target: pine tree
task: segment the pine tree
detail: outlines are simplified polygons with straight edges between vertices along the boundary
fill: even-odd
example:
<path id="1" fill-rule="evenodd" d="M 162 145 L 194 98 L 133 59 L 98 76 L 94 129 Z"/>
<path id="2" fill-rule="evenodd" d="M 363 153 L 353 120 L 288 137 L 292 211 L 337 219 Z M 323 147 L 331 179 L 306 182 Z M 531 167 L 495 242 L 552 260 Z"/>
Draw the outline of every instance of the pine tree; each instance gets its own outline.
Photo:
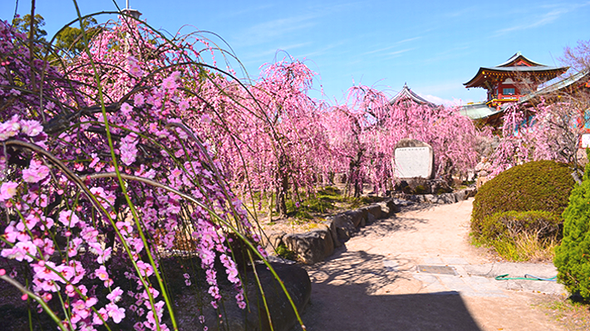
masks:
<path id="1" fill-rule="evenodd" d="M 563 239 L 561 245 L 556 248 L 556 254 L 554 263 L 558 270 L 558 280 L 564 284 L 570 293 L 579 294 L 586 300 L 590 299 L 590 186 L 590 163 L 586 167 L 584 177 L 582 184 L 573 189 L 569 199 L 569 204 L 563 214 L 564 222 Z"/>

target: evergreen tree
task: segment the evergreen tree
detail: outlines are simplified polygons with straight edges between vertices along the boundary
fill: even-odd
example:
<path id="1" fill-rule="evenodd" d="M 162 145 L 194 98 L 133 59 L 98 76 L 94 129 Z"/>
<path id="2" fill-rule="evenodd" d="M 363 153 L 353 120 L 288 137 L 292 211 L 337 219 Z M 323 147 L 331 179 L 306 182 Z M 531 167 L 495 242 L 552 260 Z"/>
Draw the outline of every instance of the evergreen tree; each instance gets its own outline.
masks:
<path id="1" fill-rule="evenodd" d="M 33 39 L 39 41 L 46 41 L 45 37 L 47 34 L 47 32 L 41 28 L 45 25 L 44 19 L 40 14 L 35 14 L 33 21 Z M 29 33 L 31 25 L 31 16 L 32 15 L 28 14 L 21 18 L 18 16 L 13 19 L 12 24 L 15 28 L 17 32 L 25 33 L 29 38 Z"/>
<path id="2" fill-rule="evenodd" d="M 563 213 L 564 223 L 563 238 L 561 245 L 556 248 L 556 252 L 554 263 L 558 270 L 558 280 L 562 282 L 571 293 L 578 293 L 586 300 L 590 299 L 590 186 L 590 164 L 587 164 L 582 184 L 574 188 L 570 196 L 570 201 L 568 206 Z"/>

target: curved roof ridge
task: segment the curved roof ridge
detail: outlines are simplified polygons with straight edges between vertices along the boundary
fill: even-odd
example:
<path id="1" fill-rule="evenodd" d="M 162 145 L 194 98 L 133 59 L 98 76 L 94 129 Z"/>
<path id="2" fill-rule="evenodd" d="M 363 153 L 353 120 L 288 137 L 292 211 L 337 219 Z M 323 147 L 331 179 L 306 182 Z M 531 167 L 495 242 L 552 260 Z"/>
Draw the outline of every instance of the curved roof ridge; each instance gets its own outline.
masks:
<path id="1" fill-rule="evenodd" d="M 408 99 L 420 105 L 424 105 L 423 104 L 434 107 L 437 105 L 429 101 L 412 91 L 407 85 L 407 83 L 405 83 L 400 92 L 399 92 L 391 99 L 390 104 L 393 104 L 397 102 L 403 101 L 404 99 Z"/>
<path id="2" fill-rule="evenodd" d="M 486 75 L 494 75 L 499 74 L 499 75 L 523 73 L 530 73 L 536 75 L 538 75 L 545 72 L 545 77 L 554 76 L 543 80 L 549 80 L 565 72 L 569 67 L 561 67 L 549 66 L 530 60 L 519 52 L 518 52 L 512 56 L 505 62 L 499 65 L 492 67 L 480 67 L 475 76 L 463 85 L 468 88 L 473 87 L 485 87 L 482 85 L 486 79 Z M 529 65 L 517 65 L 522 61 Z"/>
<path id="3" fill-rule="evenodd" d="M 512 66 L 511 64 L 515 63 L 519 59 L 521 59 L 529 63 L 533 66 L 537 66 L 550 67 L 546 65 L 535 61 L 531 60 L 525 56 L 519 51 L 518 51 L 506 61 L 505 62 L 495 66 L 496 67 L 508 67 Z"/>

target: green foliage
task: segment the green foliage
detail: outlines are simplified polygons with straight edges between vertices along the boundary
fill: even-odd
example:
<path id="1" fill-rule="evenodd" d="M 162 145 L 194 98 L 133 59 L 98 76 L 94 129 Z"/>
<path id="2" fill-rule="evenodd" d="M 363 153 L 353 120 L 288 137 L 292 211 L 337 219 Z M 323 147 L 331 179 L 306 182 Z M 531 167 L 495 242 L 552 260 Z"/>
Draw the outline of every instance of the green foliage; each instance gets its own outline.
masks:
<path id="1" fill-rule="evenodd" d="M 537 260 L 544 260 L 552 257 L 552 250 L 555 243 L 561 238 L 561 230 L 562 218 L 557 214 L 544 211 L 510 211 L 495 214 L 485 218 L 480 222 L 472 223 L 472 227 L 474 239 L 480 244 L 493 247 L 500 256 L 508 260 L 516 261 Z"/>
<path id="2" fill-rule="evenodd" d="M 278 254 L 277 255 L 285 259 L 291 260 L 295 261 L 297 257 L 296 255 L 293 251 L 289 250 L 285 244 L 281 242 L 274 251 Z"/>
<path id="3" fill-rule="evenodd" d="M 485 218 L 495 214 L 510 211 L 545 211 L 560 215 L 568 204 L 568 197 L 574 186 L 574 181 L 571 175 L 571 170 L 567 164 L 550 161 L 534 161 L 513 167 L 503 172 L 482 186 L 475 197 L 472 215 L 472 230 L 478 232 L 482 222 Z"/>
<path id="4" fill-rule="evenodd" d="M 422 194 L 426 193 L 426 189 L 423 185 L 419 185 L 417 186 L 416 186 L 415 190 L 414 190 L 416 194 Z"/>
<path id="5" fill-rule="evenodd" d="M 309 213 L 325 213 L 330 209 L 334 207 L 333 203 L 316 197 L 311 197 L 299 203 L 297 203 L 291 200 L 290 199 L 286 201 L 287 211 L 288 215 L 296 218 L 303 219 L 311 219 L 314 217 Z"/>
<path id="6" fill-rule="evenodd" d="M 61 55 L 69 54 L 71 57 L 79 54 L 84 50 L 85 46 L 82 29 L 71 26 L 64 27 L 57 35 L 56 38 L 55 48 L 58 49 Z M 82 19 L 82 25 L 89 41 L 102 30 L 101 26 L 97 26 L 97 21 L 92 17 L 89 17 Z"/>
<path id="7" fill-rule="evenodd" d="M 318 199 L 330 202 L 343 202 L 345 199 L 341 193 L 338 189 L 334 187 L 329 186 L 317 191 L 317 195 L 316 195 Z"/>
<path id="8" fill-rule="evenodd" d="M 475 240 L 484 245 L 493 247 L 499 255 L 506 259 L 518 261 L 529 260 L 541 260 L 552 258 L 554 245 L 561 239 L 561 228 L 563 220 L 560 216 L 567 205 L 567 199 L 574 185 L 574 181 L 571 175 L 571 169 L 565 164 L 552 161 L 533 161 L 504 171 L 481 187 L 475 198 L 471 222 L 471 230 Z"/>
<path id="9" fill-rule="evenodd" d="M 537 236 L 524 233 L 518 235 L 511 240 L 495 240 L 486 245 L 492 247 L 499 256 L 509 261 L 540 261 L 542 262 L 549 261 L 554 257 L 555 241 L 549 240 L 540 240 Z"/>
<path id="10" fill-rule="evenodd" d="M 324 214 L 332 212 L 336 209 L 340 208 L 351 209 L 381 201 L 384 198 L 373 196 L 349 197 L 345 197 L 338 188 L 328 186 L 322 189 L 318 190 L 315 196 L 310 196 L 299 202 L 292 199 L 286 199 L 287 215 L 290 217 L 300 220 L 311 220 L 319 214 Z M 277 216 L 279 215 L 273 212 L 273 216 Z"/>
<path id="11" fill-rule="evenodd" d="M 35 40 L 46 41 L 44 37 L 48 34 L 45 30 L 41 29 L 45 24 L 44 18 L 40 14 L 35 14 L 33 21 L 33 39 Z M 25 33 L 28 39 L 30 28 L 31 20 L 31 16 L 32 15 L 28 14 L 23 17 L 15 17 L 12 22 L 12 24 L 18 32 Z"/>
<path id="12" fill-rule="evenodd" d="M 41 53 L 42 47 L 39 45 L 47 43 L 46 36 L 47 36 L 47 32 L 41 28 L 45 25 L 44 19 L 40 14 L 35 14 L 33 21 L 33 29 L 32 40 L 36 41 L 31 45 L 27 45 L 32 47 L 32 52 L 36 58 L 42 58 Z M 12 24 L 18 32 L 25 34 L 25 35 L 28 40 L 30 36 L 31 24 L 31 16 L 32 15 L 28 14 L 23 17 L 15 17 L 12 22 Z"/>
<path id="13" fill-rule="evenodd" d="M 360 196 L 362 197 L 350 198 L 347 201 L 349 202 L 351 210 L 352 209 L 357 208 L 366 205 L 372 204 L 378 202 L 383 201 L 383 198 L 379 197 L 371 196 Z"/>
<path id="14" fill-rule="evenodd" d="M 473 233 L 477 236 L 488 240 L 509 239 L 521 233 L 535 234 L 541 239 L 550 239 L 559 240 L 561 236 L 560 226 L 563 220 L 558 214 L 544 211 L 509 211 L 499 213 L 486 217 L 480 222 L 472 223 L 472 227 Z"/>
<path id="15" fill-rule="evenodd" d="M 570 292 L 574 294 L 578 293 L 585 300 L 590 300 L 590 164 L 587 165 L 582 184 L 574 188 L 569 199 L 569 204 L 563 213 L 564 223 L 563 239 L 561 245 L 556 248 L 556 254 L 554 263 L 558 270 L 558 280 L 562 282 Z"/>
<path id="16" fill-rule="evenodd" d="M 78 55 L 85 49 L 86 45 L 83 38 L 82 29 L 72 26 L 66 26 L 56 35 L 54 49 L 60 56 L 68 55 L 72 57 Z M 33 22 L 33 39 L 42 42 L 47 42 L 46 38 L 47 32 L 41 28 L 45 25 L 44 17 L 39 14 L 35 14 Z M 102 27 L 97 25 L 98 22 L 92 17 L 87 17 L 82 20 L 82 25 L 86 33 L 88 41 L 102 31 Z M 23 17 L 15 17 L 12 22 L 18 32 L 24 33 L 28 36 L 30 30 L 31 16 L 28 14 Z M 56 55 L 50 52 L 48 59 L 50 63 L 57 59 Z M 43 55 L 37 47 L 34 52 L 39 58 Z"/>
<path id="17" fill-rule="evenodd" d="M 334 208 L 334 202 L 341 201 L 344 199 L 339 193 L 338 189 L 331 187 L 327 187 L 319 191 L 315 196 L 311 196 L 304 200 L 298 203 L 290 199 L 286 201 L 287 212 L 289 216 L 301 219 L 313 219 L 312 213 L 325 213 Z"/>

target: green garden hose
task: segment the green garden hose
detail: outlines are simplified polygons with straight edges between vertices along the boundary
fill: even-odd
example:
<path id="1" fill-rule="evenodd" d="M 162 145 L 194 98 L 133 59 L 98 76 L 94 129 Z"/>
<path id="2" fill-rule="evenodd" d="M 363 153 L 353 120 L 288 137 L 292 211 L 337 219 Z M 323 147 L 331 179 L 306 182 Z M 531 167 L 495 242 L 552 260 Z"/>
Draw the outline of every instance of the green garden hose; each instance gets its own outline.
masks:
<path id="1" fill-rule="evenodd" d="M 509 277 L 508 278 L 509 274 L 505 274 L 495 277 L 496 280 L 524 280 L 545 281 L 556 281 L 556 276 L 549 278 L 545 278 L 534 276 L 529 274 L 525 274 L 524 277 Z"/>

